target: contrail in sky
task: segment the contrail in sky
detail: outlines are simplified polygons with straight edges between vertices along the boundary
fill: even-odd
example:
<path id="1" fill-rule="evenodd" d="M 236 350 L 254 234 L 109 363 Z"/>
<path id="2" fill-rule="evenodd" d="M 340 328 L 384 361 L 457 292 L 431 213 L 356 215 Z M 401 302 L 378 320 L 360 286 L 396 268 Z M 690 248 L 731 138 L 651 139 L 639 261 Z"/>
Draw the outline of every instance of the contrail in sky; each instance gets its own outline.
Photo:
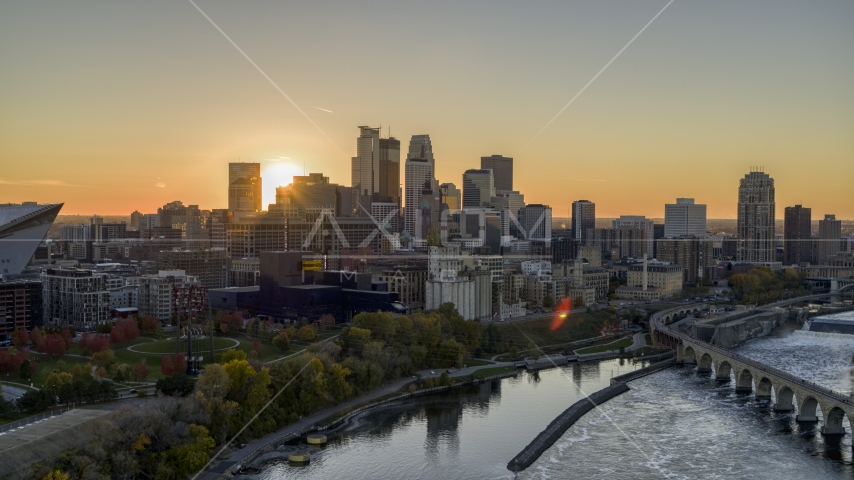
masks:
<path id="1" fill-rule="evenodd" d="M 187 0 L 229 41 L 268 81 L 304 116 L 327 140 L 328 140 L 345 155 L 346 154 L 295 102 L 242 50 L 193 0 Z"/>
<path id="2" fill-rule="evenodd" d="M 621 49 L 617 53 L 611 60 L 607 62 L 603 68 L 577 93 L 570 99 L 568 103 L 561 108 L 554 116 L 525 146 L 525 149 L 556 120 L 591 84 L 626 50 L 655 20 L 672 4 L 674 0 L 670 0 L 643 28 Z"/>
<path id="3" fill-rule="evenodd" d="M 333 111 L 319 107 L 315 106 L 313 106 L 313 108 L 326 112 L 330 113 L 334 113 Z"/>

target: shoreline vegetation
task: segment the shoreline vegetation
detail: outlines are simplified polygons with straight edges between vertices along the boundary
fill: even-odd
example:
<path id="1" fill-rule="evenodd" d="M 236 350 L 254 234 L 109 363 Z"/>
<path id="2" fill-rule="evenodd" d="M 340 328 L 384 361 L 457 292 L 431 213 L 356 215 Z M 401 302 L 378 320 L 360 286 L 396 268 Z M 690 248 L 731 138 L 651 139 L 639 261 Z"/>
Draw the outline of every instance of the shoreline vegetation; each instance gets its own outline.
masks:
<path id="1" fill-rule="evenodd" d="M 344 326 L 336 338 L 307 346 L 306 351 L 265 364 L 253 352 L 231 349 L 217 355 L 217 363 L 208 364 L 196 379 L 177 373 L 162 376 L 157 385 L 159 400 L 137 407 L 125 406 L 91 423 L 94 434 L 89 442 L 33 465 L 20 478 L 40 480 L 51 474 L 69 479 L 143 478 L 180 479 L 198 472 L 225 443 L 238 444 L 265 437 L 314 414 L 383 389 L 403 379 L 415 376 L 408 386 L 409 393 L 431 388 L 450 386 L 457 381 L 445 372 L 422 379 L 417 372 L 424 369 L 458 369 L 470 362 L 481 366 L 463 381 L 510 373 L 512 366 L 485 366 L 484 358 L 505 354 L 518 355 L 519 351 L 536 347 L 534 341 L 554 344 L 596 337 L 615 326 L 619 320 L 614 312 L 595 309 L 570 317 L 560 329 L 550 332 L 548 319 L 488 326 L 463 319 L 450 302 L 433 311 L 397 317 L 387 313 L 364 313 L 356 316 L 351 326 Z M 305 340 L 318 338 L 305 332 L 306 324 L 298 330 Z M 269 407 L 252 420 L 269 401 Z"/>

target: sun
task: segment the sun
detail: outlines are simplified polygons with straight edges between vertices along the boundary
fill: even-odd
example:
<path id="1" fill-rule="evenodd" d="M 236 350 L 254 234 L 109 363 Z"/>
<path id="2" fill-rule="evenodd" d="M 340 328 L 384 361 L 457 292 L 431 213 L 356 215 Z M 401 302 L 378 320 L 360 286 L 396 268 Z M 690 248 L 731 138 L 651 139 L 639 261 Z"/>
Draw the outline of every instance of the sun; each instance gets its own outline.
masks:
<path id="1" fill-rule="evenodd" d="M 262 161 L 261 173 L 262 181 L 262 195 L 263 205 L 265 210 L 269 204 L 275 203 L 275 193 L 276 187 L 286 185 L 293 182 L 293 177 L 303 175 L 303 166 L 292 160 L 271 159 Z"/>

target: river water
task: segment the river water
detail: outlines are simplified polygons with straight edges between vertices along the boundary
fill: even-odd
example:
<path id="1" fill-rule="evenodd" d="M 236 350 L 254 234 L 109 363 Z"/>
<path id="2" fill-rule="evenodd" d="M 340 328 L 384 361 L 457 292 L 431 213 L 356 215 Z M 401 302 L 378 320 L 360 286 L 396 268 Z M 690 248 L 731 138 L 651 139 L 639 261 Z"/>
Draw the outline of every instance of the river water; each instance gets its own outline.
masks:
<path id="1" fill-rule="evenodd" d="M 662 478 L 749 478 L 766 479 L 811 478 L 854 478 L 850 431 L 839 443 L 824 440 L 813 424 L 797 424 L 792 413 L 777 413 L 765 402 L 756 402 L 751 395 L 735 395 L 733 384 L 718 384 L 709 376 L 699 376 L 689 368 L 673 368 L 630 382 L 631 391 L 613 399 L 584 416 L 518 478 L 523 479 L 604 478 L 611 479 Z M 332 435 L 328 446 L 314 451 L 310 465 L 300 468 L 279 460 L 269 463 L 257 474 L 242 476 L 246 479 L 270 480 L 298 478 L 447 479 L 481 479 L 514 478 L 505 465 L 564 409 L 582 397 L 607 385 L 611 376 L 635 368 L 614 360 L 599 363 L 575 364 L 534 374 L 522 373 L 515 377 L 389 405 L 360 414 L 349 426 Z M 826 338 L 795 333 L 784 337 L 769 337 L 747 343 L 739 352 L 839 391 L 851 391 L 851 356 L 854 351 L 854 339 Z"/>

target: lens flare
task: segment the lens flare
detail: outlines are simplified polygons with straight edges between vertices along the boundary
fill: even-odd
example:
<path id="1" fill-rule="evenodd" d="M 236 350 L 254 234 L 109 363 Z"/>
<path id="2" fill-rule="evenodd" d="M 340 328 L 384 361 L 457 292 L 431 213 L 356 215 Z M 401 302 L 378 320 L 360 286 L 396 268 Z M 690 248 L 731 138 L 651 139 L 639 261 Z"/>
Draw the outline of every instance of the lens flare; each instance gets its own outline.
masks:
<path id="1" fill-rule="evenodd" d="M 571 306 L 569 298 L 564 298 L 560 303 L 557 308 L 552 322 L 551 329 L 553 331 L 557 330 L 565 321 L 569 317 Z"/>

